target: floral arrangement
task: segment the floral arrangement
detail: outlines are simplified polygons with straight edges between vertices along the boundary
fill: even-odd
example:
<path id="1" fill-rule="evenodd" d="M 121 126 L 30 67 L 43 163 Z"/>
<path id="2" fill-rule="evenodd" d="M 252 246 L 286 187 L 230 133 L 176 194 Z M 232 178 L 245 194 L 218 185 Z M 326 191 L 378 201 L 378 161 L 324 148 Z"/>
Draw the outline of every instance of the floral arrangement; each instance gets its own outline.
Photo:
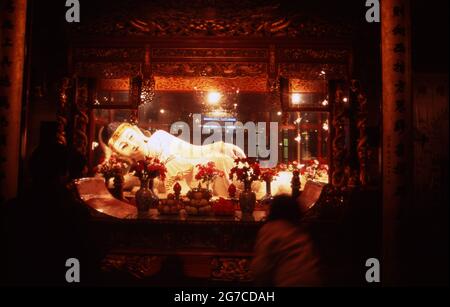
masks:
<path id="1" fill-rule="evenodd" d="M 261 171 L 259 163 L 250 161 L 248 158 L 239 158 L 234 160 L 235 166 L 230 170 L 229 177 L 232 181 L 235 177 L 239 181 L 249 184 L 256 180 L 260 180 L 261 175 Z"/>
<path id="2" fill-rule="evenodd" d="M 301 175 L 305 176 L 307 180 L 315 180 L 323 176 L 327 176 L 328 174 L 328 165 L 320 162 L 320 161 L 316 159 L 312 159 L 307 162 L 300 170 Z"/>
<path id="3" fill-rule="evenodd" d="M 131 167 L 131 172 L 134 172 L 134 176 L 138 177 L 141 180 L 153 179 L 158 177 L 162 180 L 164 180 L 166 176 L 167 170 L 164 164 L 168 161 L 162 162 L 159 158 L 155 157 L 145 157 L 145 159 L 136 161 Z"/>
<path id="4" fill-rule="evenodd" d="M 278 169 L 274 168 L 265 168 L 261 170 L 261 180 L 265 182 L 272 182 L 274 178 L 278 176 Z"/>
<path id="5" fill-rule="evenodd" d="M 94 168 L 94 172 L 102 174 L 103 177 L 109 179 L 117 176 L 121 176 L 125 174 L 129 166 L 130 165 L 125 162 L 121 161 L 116 155 L 112 155 L 109 159 L 102 161 L 99 165 Z"/>
<path id="6" fill-rule="evenodd" d="M 299 169 L 300 167 L 297 161 L 292 161 L 294 162 L 290 162 L 287 164 L 282 163 L 278 165 L 278 171 L 292 171 L 296 169 Z"/>
<path id="7" fill-rule="evenodd" d="M 224 176 L 224 172 L 216 168 L 214 162 L 209 162 L 206 164 L 199 164 L 195 166 L 198 168 L 198 173 L 196 174 L 195 179 L 207 184 L 207 186 L 218 177 L 222 177 Z"/>

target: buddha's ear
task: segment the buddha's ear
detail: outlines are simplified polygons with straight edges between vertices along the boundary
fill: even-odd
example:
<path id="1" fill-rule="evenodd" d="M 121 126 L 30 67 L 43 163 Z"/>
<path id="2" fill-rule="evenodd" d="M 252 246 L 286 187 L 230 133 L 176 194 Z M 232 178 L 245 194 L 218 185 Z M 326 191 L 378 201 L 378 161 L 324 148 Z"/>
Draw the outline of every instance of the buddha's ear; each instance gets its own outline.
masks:
<path id="1" fill-rule="evenodd" d="M 142 132 L 144 136 L 149 137 L 151 136 L 151 132 L 145 129 L 139 127 L 140 131 Z"/>

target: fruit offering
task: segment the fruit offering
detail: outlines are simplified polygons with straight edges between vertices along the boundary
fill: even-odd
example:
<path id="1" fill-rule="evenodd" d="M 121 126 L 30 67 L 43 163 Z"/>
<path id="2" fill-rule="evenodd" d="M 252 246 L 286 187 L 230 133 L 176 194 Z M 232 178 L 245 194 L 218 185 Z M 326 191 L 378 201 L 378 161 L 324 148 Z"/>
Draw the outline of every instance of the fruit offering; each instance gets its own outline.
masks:
<path id="1" fill-rule="evenodd" d="M 187 196 L 189 199 L 185 206 L 186 211 L 188 215 L 210 215 L 212 212 L 211 204 L 209 200 L 211 199 L 212 195 L 210 191 L 205 189 L 198 188 L 192 190 L 187 193 Z"/>
<path id="2" fill-rule="evenodd" d="M 167 199 L 163 200 L 161 200 L 159 205 L 158 206 L 158 210 L 160 214 L 164 215 L 168 215 L 179 214 L 179 212 L 182 208 L 180 200 L 176 200 L 174 195 L 172 194 L 168 194 Z"/>

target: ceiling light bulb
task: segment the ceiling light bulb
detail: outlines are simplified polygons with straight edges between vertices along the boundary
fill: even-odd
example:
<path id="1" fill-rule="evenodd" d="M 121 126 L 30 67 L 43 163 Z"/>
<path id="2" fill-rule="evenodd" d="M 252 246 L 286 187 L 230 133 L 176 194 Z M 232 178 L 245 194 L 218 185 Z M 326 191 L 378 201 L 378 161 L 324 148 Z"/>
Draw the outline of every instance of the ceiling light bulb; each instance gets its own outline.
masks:
<path id="1" fill-rule="evenodd" d="M 299 93 L 293 93 L 291 99 L 292 103 L 295 104 L 300 104 L 301 102 L 301 94 Z"/>
<path id="2" fill-rule="evenodd" d="M 217 104 L 220 100 L 222 96 L 219 92 L 209 92 L 207 98 L 208 103 L 213 104 Z"/>

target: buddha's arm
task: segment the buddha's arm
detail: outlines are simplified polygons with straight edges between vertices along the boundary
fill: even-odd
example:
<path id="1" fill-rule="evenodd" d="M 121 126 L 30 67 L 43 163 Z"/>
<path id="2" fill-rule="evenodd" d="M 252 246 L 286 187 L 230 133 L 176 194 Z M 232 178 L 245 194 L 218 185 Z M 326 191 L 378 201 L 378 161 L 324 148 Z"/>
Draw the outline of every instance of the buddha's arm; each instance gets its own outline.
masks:
<path id="1" fill-rule="evenodd" d="M 161 130 L 159 130 L 150 137 L 148 144 L 151 152 L 157 152 L 159 151 L 166 157 L 173 155 L 178 155 L 185 158 L 192 158 L 194 159 L 204 157 L 211 157 L 223 155 L 233 158 L 242 158 L 246 156 L 242 149 L 235 145 L 221 141 L 210 144 L 202 145 L 193 145 L 173 135 Z"/>

